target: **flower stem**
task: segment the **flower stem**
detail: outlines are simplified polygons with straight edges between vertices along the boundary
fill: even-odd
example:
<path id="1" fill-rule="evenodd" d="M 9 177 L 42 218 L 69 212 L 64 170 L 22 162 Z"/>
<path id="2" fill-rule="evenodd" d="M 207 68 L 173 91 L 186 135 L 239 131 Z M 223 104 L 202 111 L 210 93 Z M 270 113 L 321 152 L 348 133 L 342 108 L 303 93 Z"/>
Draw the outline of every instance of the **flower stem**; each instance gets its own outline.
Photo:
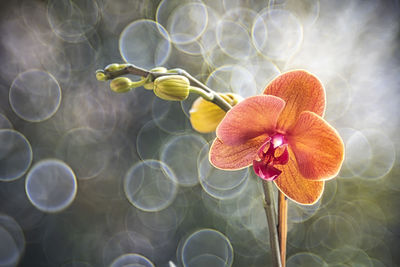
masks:
<path id="1" fill-rule="evenodd" d="M 180 69 L 174 69 L 168 72 L 164 72 L 148 71 L 142 68 L 135 66 L 131 64 L 126 64 L 126 66 L 120 70 L 114 71 L 99 70 L 96 72 L 103 72 L 108 79 L 112 79 L 127 74 L 131 74 L 147 78 L 147 82 L 153 82 L 157 78 L 162 76 L 173 75 L 179 74 L 184 76 L 189 79 L 191 85 L 199 88 L 203 90 L 210 99 L 209 101 L 215 104 L 225 111 L 227 111 L 233 107 L 218 94 L 199 81 L 184 70 Z"/>
<path id="2" fill-rule="evenodd" d="M 190 93 L 194 93 L 199 95 L 204 98 L 204 99 L 208 101 L 212 101 L 214 96 L 213 94 L 206 92 L 200 88 L 193 86 L 189 87 Z"/>
<path id="3" fill-rule="evenodd" d="M 287 204 L 287 199 L 285 195 L 281 192 L 279 190 L 278 203 L 278 215 L 279 219 L 278 220 L 278 227 L 279 237 L 280 251 L 281 257 L 282 267 L 285 267 L 286 263 L 286 252 L 287 230 L 287 213 L 288 209 Z"/>
<path id="4" fill-rule="evenodd" d="M 275 214 L 275 210 L 273 201 L 272 196 L 273 195 L 272 184 L 271 182 L 262 180 L 265 201 L 264 204 L 264 208 L 267 218 L 269 233 L 272 258 L 273 266 L 280 267 L 282 266 L 279 245 L 278 233 Z"/>

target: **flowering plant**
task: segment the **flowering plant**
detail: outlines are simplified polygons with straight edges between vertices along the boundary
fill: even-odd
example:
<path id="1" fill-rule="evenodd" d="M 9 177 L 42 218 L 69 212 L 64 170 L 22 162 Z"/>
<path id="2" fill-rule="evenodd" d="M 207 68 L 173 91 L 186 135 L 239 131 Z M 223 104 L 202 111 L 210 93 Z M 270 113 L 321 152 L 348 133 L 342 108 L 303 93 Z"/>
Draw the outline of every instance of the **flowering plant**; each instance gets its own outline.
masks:
<path id="1" fill-rule="evenodd" d="M 228 93 L 224 94 L 216 93 L 183 70 L 179 69 L 168 70 L 164 68 L 158 68 L 148 71 L 129 64 L 112 64 L 96 72 L 97 79 L 103 81 L 111 79 L 110 87 L 114 92 L 123 93 L 140 86 L 153 91 L 156 96 L 167 101 L 183 101 L 192 93 L 200 95 L 190 110 L 190 120 L 194 129 L 203 133 L 216 131 L 216 137 L 210 149 L 209 160 L 216 168 L 227 170 L 237 170 L 252 166 L 256 175 L 263 180 L 265 208 L 269 229 L 273 266 L 285 266 L 287 226 L 287 198 L 301 204 L 313 204 L 321 197 L 324 187 L 324 181 L 333 178 L 339 171 L 344 159 L 344 144 L 337 131 L 322 118 L 325 110 L 325 92 L 321 83 L 314 75 L 302 70 L 290 71 L 279 76 L 266 87 L 263 95 L 254 96 L 243 100 L 240 96 Z M 279 194 L 278 225 L 276 222 L 274 206 L 272 197 L 271 180 L 280 190 Z M 134 74 L 142 77 L 139 81 L 133 82 L 124 77 L 118 77 L 125 74 Z"/>

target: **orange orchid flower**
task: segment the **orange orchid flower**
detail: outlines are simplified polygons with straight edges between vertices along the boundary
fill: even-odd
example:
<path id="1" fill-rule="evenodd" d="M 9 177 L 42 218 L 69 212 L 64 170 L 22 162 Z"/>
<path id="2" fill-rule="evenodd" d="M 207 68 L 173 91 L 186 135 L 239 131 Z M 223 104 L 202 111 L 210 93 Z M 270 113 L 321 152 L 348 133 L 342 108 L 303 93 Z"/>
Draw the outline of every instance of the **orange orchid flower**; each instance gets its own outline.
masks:
<path id="1" fill-rule="evenodd" d="M 322 118 L 325 108 L 325 91 L 320 81 L 314 75 L 302 70 L 297 70 L 282 74 L 272 81 L 266 88 L 263 95 L 250 97 L 239 103 L 229 111 L 219 125 L 216 131 L 217 136 L 210 149 L 210 162 L 217 168 L 227 170 L 236 170 L 245 168 L 252 165 L 256 174 L 264 180 L 273 180 L 276 185 L 282 193 L 292 200 L 301 204 L 313 204 L 321 197 L 324 187 L 324 181 L 335 177 L 339 171 L 344 159 L 344 144 L 337 131 Z"/>

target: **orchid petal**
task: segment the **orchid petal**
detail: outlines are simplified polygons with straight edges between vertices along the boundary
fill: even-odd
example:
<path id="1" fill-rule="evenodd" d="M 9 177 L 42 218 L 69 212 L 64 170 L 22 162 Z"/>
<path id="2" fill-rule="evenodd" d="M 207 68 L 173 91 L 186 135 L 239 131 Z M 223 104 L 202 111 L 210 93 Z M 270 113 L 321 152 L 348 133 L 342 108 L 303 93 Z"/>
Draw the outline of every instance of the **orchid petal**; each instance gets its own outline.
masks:
<path id="1" fill-rule="evenodd" d="M 229 170 L 235 170 L 242 169 L 251 165 L 252 165 L 254 159 L 256 158 L 257 152 L 259 148 L 267 137 L 266 135 L 262 135 L 255 138 L 251 139 L 244 143 L 240 145 L 233 146 L 227 145 L 218 138 L 215 139 L 210 149 L 209 158 L 211 164 L 220 169 Z"/>
<path id="2" fill-rule="evenodd" d="M 245 143 L 248 140 L 264 134 L 273 134 L 279 116 L 285 105 L 285 102 L 280 98 L 273 96 L 259 95 L 261 96 L 254 96 L 246 99 L 239 103 L 230 110 L 219 125 L 216 132 L 218 138 L 226 145 L 237 145 Z"/>
<path id="3" fill-rule="evenodd" d="M 293 151 L 300 171 L 304 178 L 314 180 L 326 180 L 335 177 L 339 171 L 344 159 L 344 144 L 337 131 L 319 116 L 312 112 L 307 111 L 302 113 L 293 128 L 288 137 L 289 146 Z"/>
<path id="4" fill-rule="evenodd" d="M 268 85 L 264 91 L 264 94 L 269 95 L 273 95 L 283 99 L 286 103 L 285 107 L 280 116 L 277 125 L 277 129 L 284 131 L 288 130 L 296 122 L 299 115 L 304 111 L 311 111 L 323 117 L 323 115 L 325 108 L 325 91 L 320 81 L 314 75 L 302 70 L 298 70 L 285 73 L 279 76 Z"/>
<path id="5" fill-rule="evenodd" d="M 324 181 L 314 181 L 306 179 L 300 173 L 295 159 L 293 153 L 289 147 L 289 162 L 285 165 L 277 166 L 282 172 L 277 179 L 274 180 L 274 182 L 280 191 L 286 196 L 290 199 L 300 204 L 304 204 L 308 205 L 315 204 L 322 195 L 324 187 Z"/>

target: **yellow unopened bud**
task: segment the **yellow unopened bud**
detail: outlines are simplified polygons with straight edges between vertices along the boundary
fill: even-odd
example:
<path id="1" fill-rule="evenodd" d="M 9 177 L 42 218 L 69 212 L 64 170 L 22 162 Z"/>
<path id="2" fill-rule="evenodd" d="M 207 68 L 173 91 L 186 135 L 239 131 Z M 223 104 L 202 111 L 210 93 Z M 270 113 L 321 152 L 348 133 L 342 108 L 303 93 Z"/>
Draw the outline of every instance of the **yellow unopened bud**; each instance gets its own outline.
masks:
<path id="1" fill-rule="evenodd" d="M 110 86 L 111 90 L 118 93 L 122 93 L 130 91 L 132 88 L 131 83 L 132 85 L 132 82 L 129 78 L 125 77 L 117 77 L 111 81 Z"/>
<path id="2" fill-rule="evenodd" d="M 208 101 L 201 97 L 198 97 L 193 104 L 189 112 L 190 114 L 190 121 L 194 129 L 199 132 L 203 133 L 207 133 L 214 132 L 219 124 L 227 113 L 214 103 Z M 240 102 L 243 98 L 237 94 L 229 93 L 219 93 L 220 96 L 225 100 L 232 106 L 233 106 Z"/>
<path id="3" fill-rule="evenodd" d="M 168 76 L 162 76 L 155 79 L 154 84 L 154 93 L 160 98 L 165 100 L 174 101 L 183 101 L 188 97 L 189 93 L 190 84 L 189 80 L 185 77 L 180 75 L 170 75 Z"/>
<path id="4" fill-rule="evenodd" d="M 96 72 L 96 79 L 99 81 L 106 81 L 107 79 L 106 75 L 102 72 L 100 71 L 98 72 Z"/>
<path id="5" fill-rule="evenodd" d="M 110 64 L 104 68 L 105 71 L 112 72 L 120 70 L 125 68 L 126 66 L 127 68 L 127 64 L 122 64 L 112 63 L 114 64 Z"/>

